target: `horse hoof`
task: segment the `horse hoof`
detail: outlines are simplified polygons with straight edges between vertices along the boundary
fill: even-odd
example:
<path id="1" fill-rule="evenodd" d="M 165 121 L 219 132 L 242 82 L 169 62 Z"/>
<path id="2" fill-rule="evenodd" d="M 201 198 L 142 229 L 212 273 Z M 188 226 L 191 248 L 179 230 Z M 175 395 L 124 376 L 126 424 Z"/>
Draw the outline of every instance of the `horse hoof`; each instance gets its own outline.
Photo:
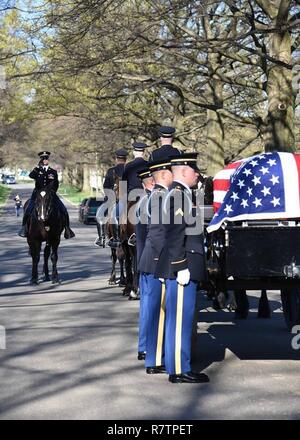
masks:
<path id="1" fill-rule="evenodd" d="M 119 286 L 124 287 L 126 286 L 126 281 L 124 280 L 120 280 L 119 282 Z"/>
<path id="2" fill-rule="evenodd" d="M 127 299 L 132 300 L 137 300 L 139 298 L 138 294 L 133 291 L 131 291 L 129 295 L 129 298 Z"/>
<path id="3" fill-rule="evenodd" d="M 61 281 L 58 279 L 52 279 L 52 284 L 61 284 Z"/>
<path id="4" fill-rule="evenodd" d="M 49 276 L 45 276 L 43 279 L 43 282 L 47 282 L 51 281 Z"/>
<path id="5" fill-rule="evenodd" d="M 110 285 L 116 285 L 117 284 L 115 280 L 109 280 L 108 283 Z"/>
<path id="6" fill-rule="evenodd" d="M 37 279 L 31 279 L 30 281 L 30 285 L 38 285 L 39 283 Z"/>

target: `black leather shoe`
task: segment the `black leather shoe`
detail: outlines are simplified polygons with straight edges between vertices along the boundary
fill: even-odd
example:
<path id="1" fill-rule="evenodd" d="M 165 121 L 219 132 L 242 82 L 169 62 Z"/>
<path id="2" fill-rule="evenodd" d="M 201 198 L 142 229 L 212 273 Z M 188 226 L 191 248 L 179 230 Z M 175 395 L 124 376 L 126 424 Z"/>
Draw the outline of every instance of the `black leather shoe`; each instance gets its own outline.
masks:
<path id="1" fill-rule="evenodd" d="M 203 373 L 186 372 L 181 374 L 176 375 L 176 374 L 169 375 L 169 381 L 172 383 L 205 383 L 209 382 L 209 379 L 207 375 Z"/>
<path id="2" fill-rule="evenodd" d="M 153 367 L 147 367 L 146 369 L 146 373 L 149 374 L 155 374 L 166 373 L 166 371 L 165 366 L 155 366 Z"/>
<path id="3" fill-rule="evenodd" d="M 25 224 L 23 227 L 23 224 L 19 232 L 18 233 L 19 236 L 25 238 L 27 237 L 27 228 Z"/>
<path id="4" fill-rule="evenodd" d="M 74 237 L 75 237 L 75 233 L 72 231 L 70 227 L 65 227 L 64 238 L 66 239 L 70 239 Z"/>
<path id="5" fill-rule="evenodd" d="M 138 352 L 138 358 L 137 356 L 138 360 L 145 360 L 146 356 L 146 352 Z"/>

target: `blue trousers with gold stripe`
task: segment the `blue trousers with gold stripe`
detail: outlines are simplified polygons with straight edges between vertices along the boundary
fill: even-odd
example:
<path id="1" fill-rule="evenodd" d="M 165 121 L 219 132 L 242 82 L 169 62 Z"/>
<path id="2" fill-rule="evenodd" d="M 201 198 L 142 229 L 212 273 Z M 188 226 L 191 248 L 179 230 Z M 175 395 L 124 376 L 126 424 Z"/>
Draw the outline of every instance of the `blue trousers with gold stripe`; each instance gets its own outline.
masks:
<path id="1" fill-rule="evenodd" d="M 148 367 L 164 365 L 164 339 L 165 317 L 165 283 L 162 283 L 151 274 L 144 274 L 147 280 L 149 297 L 148 298 L 148 323 L 147 328 L 146 355 L 145 366 Z"/>
<path id="2" fill-rule="evenodd" d="M 165 361 L 166 369 L 169 374 L 180 374 L 191 371 L 190 359 L 191 353 L 191 344 L 193 320 L 195 309 L 197 283 L 190 281 L 188 285 L 184 286 L 179 285 L 176 280 L 166 279 L 166 315 L 165 338 Z"/>
<path id="3" fill-rule="evenodd" d="M 148 309 L 149 293 L 149 284 L 147 278 L 145 274 L 141 273 L 139 278 L 140 300 L 139 326 L 138 350 L 140 352 L 146 352 L 147 329 L 148 318 L 149 314 Z"/>

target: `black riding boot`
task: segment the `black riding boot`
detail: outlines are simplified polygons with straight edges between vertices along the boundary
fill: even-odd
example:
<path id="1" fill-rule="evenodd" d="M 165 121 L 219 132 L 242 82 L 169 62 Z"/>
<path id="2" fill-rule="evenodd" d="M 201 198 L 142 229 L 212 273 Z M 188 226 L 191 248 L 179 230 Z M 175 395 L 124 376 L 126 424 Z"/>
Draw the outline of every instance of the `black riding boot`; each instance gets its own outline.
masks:
<path id="1" fill-rule="evenodd" d="M 28 231 L 27 224 L 24 224 L 23 226 L 23 223 L 21 228 L 18 233 L 19 236 L 25 238 L 27 237 Z"/>
<path id="2" fill-rule="evenodd" d="M 65 239 L 70 239 L 74 237 L 75 237 L 75 233 L 71 230 L 69 223 L 69 216 L 67 212 L 65 214 L 65 223 L 66 221 L 64 236 Z"/>
<path id="3" fill-rule="evenodd" d="M 105 224 L 102 223 L 98 224 L 97 222 L 98 237 L 95 241 L 94 243 L 96 246 L 103 247 L 104 249 L 105 245 Z"/>
<path id="4" fill-rule="evenodd" d="M 108 247 L 109 246 L 112 248 L 116 248 L 120 246 L 121 244 L 120 238 L 119 235 L 119 225 L 117 224 L 113 224 L 112 226 L 113 232 L 113 236 L 108 243 Z"/>
<path id="5" fill-rule="evenodd" d="M 19 230 L 18 235 L 21 237 L 26 238 L 28 233 L 28 228 L 27 226 L 28 216 L 26 212 L 23 217 L 21 229 Z"/>

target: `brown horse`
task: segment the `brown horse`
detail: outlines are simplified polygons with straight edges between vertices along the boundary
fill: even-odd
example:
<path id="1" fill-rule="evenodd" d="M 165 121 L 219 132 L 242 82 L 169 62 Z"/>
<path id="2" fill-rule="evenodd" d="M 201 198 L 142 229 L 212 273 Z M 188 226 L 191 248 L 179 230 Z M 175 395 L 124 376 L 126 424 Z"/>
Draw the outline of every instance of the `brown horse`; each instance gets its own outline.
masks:
<path id="1" fill-rule="evenodd" d="M 102 223 L 100 213 L 99 211 L 99 219 L 97 214 L 96 217 L 97 227 L 99 238 L 103 233 L 103 247 L 105 247 L 106 238 L 111 249 L 111 254 L 112 268 L 110 277 L 108 281 L 109 285 L 117 285 L 116 270 L 116 264 L 118 260 L 120 267 L 120 278 L 118 284 L 121 286 L 125 286 L 124 261 L 124 252 L 121 244 L 115 247 L 110 245 L 115 238 L 116 240 L 116 228 L 114 225 L 114 218 L 115 203 L 111 206 L 106 208 L 103 213 L 103 217 L 107 217 L 107 221 Z M 114 191 L 117 203 L 119 199 L 119 182 L 117 174 L 113 170 L 114 184 Z"/>
<path id="2" fill-rule="evenodd" d="M 109 280 L 109 285 L 113 285 L 117 284 L 116 279 L 116 262 L 119 261 L 120 271 L 120 278 L 118 283 L 121 287 L 126 285 L 126 280 L 124 272 L 124 251 L 122 245 L 121 245 L 116 248 L 111 247 L 111 255 L 112 267 L 111 274 Z M 114 237 L 114 229 L 111 221 L 108 221 L 105 226 L 105 234 L 109 241 Z M 109 220 L 111 219 L 113 210 L 111 208 L 108 216 Z"/>
<path id="3" fill-rule="evenodd" d="M 138 288 L 139 290 L 139 280 L 137 268 L 136 247 L 135 225 L 131 223 L 129 218 L 128 213 L 135 209 L 136 201 L 129 201 L 127 204 L 127 209 L 126 214 L 123 215 L 123 220 L 120 226 L 120 237 L 125 258 L 126 282 L 125 288 L 123 292 L 123 295 L 128 297 L 129 300 L 135 299 L 139 299 Z M 124 219 L 124 215 L 127 217 Z"/>

